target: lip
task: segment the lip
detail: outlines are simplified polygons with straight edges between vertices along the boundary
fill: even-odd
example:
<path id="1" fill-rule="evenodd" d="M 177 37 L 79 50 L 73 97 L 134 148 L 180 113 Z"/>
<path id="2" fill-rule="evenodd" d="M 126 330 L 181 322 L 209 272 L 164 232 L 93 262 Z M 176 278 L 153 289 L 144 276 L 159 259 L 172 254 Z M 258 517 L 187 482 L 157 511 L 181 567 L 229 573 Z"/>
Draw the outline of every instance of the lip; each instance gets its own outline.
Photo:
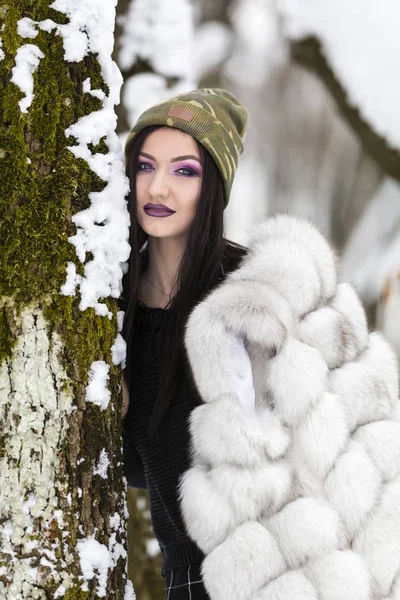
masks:
<path id="1" fill-rule="evenodd" d="M 143 209 L 147 215 L 155 217 L 164 218 L 172 215 L 176 212 L 166 206 L 162 204 L 147 203 Z"/>

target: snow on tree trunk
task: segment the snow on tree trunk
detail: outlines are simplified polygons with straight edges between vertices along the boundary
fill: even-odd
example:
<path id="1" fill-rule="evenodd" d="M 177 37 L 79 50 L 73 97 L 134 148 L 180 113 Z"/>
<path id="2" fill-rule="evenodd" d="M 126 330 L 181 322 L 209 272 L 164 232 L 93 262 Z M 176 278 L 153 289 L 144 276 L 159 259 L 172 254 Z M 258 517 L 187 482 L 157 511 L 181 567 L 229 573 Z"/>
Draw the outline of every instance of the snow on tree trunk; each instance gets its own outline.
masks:
<path id="1" fill-rule="evenodd" d="M 0 597 L 15 600 L 55 599 L 134 598 L 132 586 L 126 584 L 125 507 L 121 445 L 119 363 L 123 358 L 123 342 L 118 333 L 117 298 L 120 292 L 123 263 L 128 257 L 128 216 L 124 197 L 127 191 L 121 152 L 115 132 L 114 106 L 119 100 L 120 75 L 111 58 L 116 3 L 97 0 L 34 0 L 23 0 L 0 7 L 0 178 L 0 483 Z"/>

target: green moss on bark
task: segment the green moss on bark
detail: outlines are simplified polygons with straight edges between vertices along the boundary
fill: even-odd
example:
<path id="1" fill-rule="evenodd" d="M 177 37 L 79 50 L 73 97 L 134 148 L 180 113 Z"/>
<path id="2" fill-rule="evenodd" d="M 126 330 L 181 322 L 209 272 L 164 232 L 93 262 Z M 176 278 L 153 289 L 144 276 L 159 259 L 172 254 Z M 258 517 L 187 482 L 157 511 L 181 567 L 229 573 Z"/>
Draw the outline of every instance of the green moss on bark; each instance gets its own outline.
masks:
<path id="1" fill-rule="evenodd" d="M 96 331 L 106 328 L 108 336 L 115 333 L 115 323 L 105 323 L 106 319 L 95 316 L 89 311 L 82 313 L 71 306 L 70 299 L 59 296 L 58 292 L 66 277 L 66 266 L 68 261 L 76 262 L 75 248 L 68 242 L 68 237 L 76 232 L 70 217 L 89 205 L 88 194 L 92 191 L 100 191 L 105 185 L 89 168 L 85 162 L 76 158 L 68 149 L 68 145 L 74 145 L 74 139 L 65 137 L 65 129 L 83 116 L 101 107 L 100 100 L 82 92 L 82 82 L 90 76 L 93 87 L 108 90 L 102 81 L 100 67 L 95 57 L 89 56 L 79 64 L 63 62 L 64 51 L 61 37 L 41 31 L 34 40 L 22 40 L 17 33 L 17 21 L 25 15 L 37 20 L 51 17 L 60 23 L 64 15 L 48 9 L 48 2 L 33 2 L 31 10 L 19 10 L 14 6 L 7 9 L 3 37 L 3 49 L 6 55 L 0 66 L 0 76 L 5 84 L 0 91 L 0 148 L 3 152 L 0 164 L 2 179 L 0 206 L 1 229 L 0 250 L 2 258 L 0 265 L 0 296 L 12 297 L 16 307 L 36 303 L 48 295 L 53 296 L 51 312 L 56 313 L 57 323 L 70 323 L 70 333 L 75 335 L 80 329 L 80 321 L 86 329 L 90 329 L 86 323 L 96 321 Z M 21 113 L 18 102 L 23 96 L 19 88 L 10 81 L 16 50 L 24 43 L 35 43 L 44 54 L 34 78 L 35 97 L 27 114 Z M 13 339 L 3 322 L 0 338 L 0 357 L 10 352 Z M 99 343 L 94 340 L 92 345 L 90 340 L 84 355 L 98 358 Z M 88 360 L 84 360 L 80 368 L 86 369 Z M 63 337 L 68 333 L 63 326 Z"/>
<path id="2" fill-rule="evenodd" d="M 63 596 L 63 600 L 88 600 L 89 596 L 89 593 L 83 591 L 79 588 L 72 588 L 68 590 L 67 590 L 66 594 Z"/>
<path id="3" fill-rule="evenodd" d="M 122 470 L 119 408 L 119 369 L 111 364 L 111 347 L 117 334 L 116 301 L 107 299 L 106 303 L 113 315 L 111 320 L 99 316 L 90 308 L 83 312 L 79 308 L 79 297 L 65 297 L 58 292 L 66 279 L 66 268 L 69 261 L 76 263 L 78 272 L 83 273 L 73 246 L 67 239 L 76 232 L 71 216 L 89 206 L 89 193 L 102 190 L 105 183 L 92 172 L 86 162 L 75 157 L 67 147 L 76 143 L 73 138 L 67 139 L 64 131 L 81 117 L 101 108 L 102 101 L 82 91 L 82 82 L 90 76 L 92 89 L 108 90 L 102 78 L 100 66 L 95 56 L 89 55 L 79 63 L 65 63 L 62 37 L 41 30 L 34 39 L 22 39 L 17 32 L 17 22 L 25 16 L 37 21 L 51 19 L 58 23 L 68 22 L 65 16 L 49 8 L 49 0 L 18 0 L 3 11 L 4 27 L 1 34 L 5 56 L 0 63 L 0 300 L 0 361 L 9 356 L 18 337 L 18 316 L 26 306 L 40 307 L 48 324 L 49 340 L 54 329 L 60 335 L 64 346 L 62 362 L 70 377 L 77 409 L 71 417 L 69 435 L 61 454 L 61 475 L 72 498 L 72 505 L 66 517 L 71 534 L 71 545 L 75 545 L 80 522 L 84 535 L 91 535 L 96 528 L 97 534 L 107 540 L 110 534 L 107 515 L 122 511 L 120 496 Z M 27 113 L 21 113 L 18 103 L 24 95 L 11 80 L 17 50 L 22 44 L 36 44 L 44 55 L 34 76 L 34 99 Z M 104 360 L 111 366 L 109 386 L 113 399 L 107 412 L 85 402 L 85 389 L 90 366 L 94 360 Z M 93 475 L 93 466 L 103 448 L 107 449 L 111 463 L 108 481 Z M 78 584 L 63 596 L 68 600 L 93 598 L 95 593 L 82 592 Z M 122 564 L 110 578 L 110 589 L 117 591 L 121 588 Z M 95 503 L 87 504 L 96 494 L 104 501 L 101 510 Z M 106 152 L 107 148 L 103 139 L 94 149 L 98 152 Z M 84 458 L 85 462 L 78 466 L 75 457 Z M 78 487 L 83 490 L 82 502 L 77 493 Z"/>

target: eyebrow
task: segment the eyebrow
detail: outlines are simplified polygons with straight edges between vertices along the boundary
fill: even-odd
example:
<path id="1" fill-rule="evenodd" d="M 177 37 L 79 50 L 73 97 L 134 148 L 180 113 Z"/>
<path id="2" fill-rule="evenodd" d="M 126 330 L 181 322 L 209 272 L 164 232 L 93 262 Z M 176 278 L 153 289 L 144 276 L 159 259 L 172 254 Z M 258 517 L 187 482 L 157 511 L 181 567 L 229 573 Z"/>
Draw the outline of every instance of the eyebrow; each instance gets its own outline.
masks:
<path id="1" fill-rule="evenodd" d="M 178 162 L 184 160 L 191 159 L 195 160 L 200 163 L 200 158 L 194 155 L 184 155 L 182 156 L 176 157 L 172 159 L 171 158 L 171 162 Z M 145 152 L 140 151 L 140 155 L 148 158 L 154 161 L 155 162 L 157 162 L 155 157 Z"/>

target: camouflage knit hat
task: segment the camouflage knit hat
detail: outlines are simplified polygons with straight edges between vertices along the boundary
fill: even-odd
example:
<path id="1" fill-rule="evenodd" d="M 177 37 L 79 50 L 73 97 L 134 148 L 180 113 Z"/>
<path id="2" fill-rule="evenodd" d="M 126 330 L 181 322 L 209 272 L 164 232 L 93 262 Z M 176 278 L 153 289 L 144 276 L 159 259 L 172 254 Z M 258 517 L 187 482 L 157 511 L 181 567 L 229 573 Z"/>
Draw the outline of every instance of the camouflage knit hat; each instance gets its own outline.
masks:
<path id="1" fill-rule="evenodd" d="M 243 143 L 246 132 L 247 112 L 245 108 L 235 97 L 225 90 L 214 88 L 207 88 L 192 91 L 172 98 L 162 103 L 152 106 L 141 115 L 127 137 L 125 148 L 125 156 L 127 157 L 133 140 L 138 133 L 147 127 L 155 125 L 171 126 L 189 134 L 205 147 L 214 160 L 223 178 L 225 195 L 225 208 L 228 203 L 234 176 L 237 170 L 239 157 L 243 150 Z"/>

